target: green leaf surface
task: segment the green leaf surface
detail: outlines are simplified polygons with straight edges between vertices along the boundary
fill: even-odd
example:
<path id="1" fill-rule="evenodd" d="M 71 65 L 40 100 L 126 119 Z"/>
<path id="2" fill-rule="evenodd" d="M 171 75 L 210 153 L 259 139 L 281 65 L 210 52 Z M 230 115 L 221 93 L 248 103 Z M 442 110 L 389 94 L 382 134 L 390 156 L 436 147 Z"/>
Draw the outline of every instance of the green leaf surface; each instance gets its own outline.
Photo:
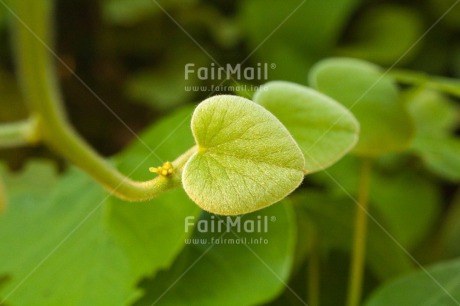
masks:
<path id="1" fill-rule="evenodd" d="M 337 52 L 340 56 L 353 57 L 359 58 L 383 65 L 391 65 L 395 62 L 406 62 L 410 60 L 419 46 L 415 43 L 422 33 L 422 24 L 421 19 L 417 11 L 415 10 L 395 5 L 380 5 L 374 6 L 369 10 L 363 13 L 355 23 L 352 33 L 353 40 L 345 45 L 338 48 Z"/>
<path id="2" fill-rule="evenodd" d="M 140 278 L 155 274 L 157 270 L 167 268 L 184 245 L 184 239 L 190 235 L 184 231 L 184 219 L 188 216 L 198 216 L 199 210 L 181 189 L 166 193 L 151 201 L 139 203 L 127 203 L 109 196 L 105 190 L 82 172 L 71 170 L 51 188 L 47 186 L 26 193 L 21 188 L 9 195 L 9 205 L 5 214 L 0 217 L 0 274 L 10 275 L 10 279 L 1 290 L 1 297 L 14 305 L 123 305 L 136 298 L 140 293 L 135 287 Z M 151 176 L 147 170 L 153 161 L 145 158 L 155 149 L 155 154 L 161 158 L 174 158 L 194 143 L 187 123 L 192 109 L 188 108 L 163 121 L 140 137 L 150 149 L 139 143 L 135 144 L 118 157 L 121 170 L 136 178 Z M 40 174 L 34 178 L 40 182 Z"/>
<path id="3" fill-rule="evenodd" d="M 351 150 L 358 140 L 359 124 L 352 114 L 342 105 L 330 98 L 310 88 L 289 82 L 274 81 L 263 85 L 255 95 L 253 100 L 261 105 L 277 117 L 289 131 L 299 145 L 304 155 L 306 161 L 305 170 L 310 173 L 322 170 L 330 166 Z"/>
<path id="4" fill-rule="evenodd" d="M 160 273 L 153 279 L 145 281 L 142 286 L 148 293 L 134 305 L 180 305 L 201 306 L 260 305 L 275 297 L 285 286 L 292 266 L 296 232 L 295 227 L 295 219 L 291 206 L 285 203 L 272 206 L 260 212 L 237 217 L 224 217 L 204 213 L 200 219 L 190 220 L 190 223 L 202 222 L 195 227 L 194 235 L 187 242 L 187 246 L 170 269 Z M 244 231 L 245 225 L 248 230 L 253 223 L 255 232 Z M 235 223 L 239 218 L 241 227 L 239 232 Z M 218 221 L 222 224 L 221 231 L 218 230 Z M 204 230 L 204 223 L 208 225 L 208 231 Z M 214 231 L 211 230 L 211 224 L 215 225 Z M 227 232 L 227 224 L 231 230 Z M 257 224 L 261 224 L 260 231 Z"/>
<path id="5" fill-rule="evenodd" d="M 348 198 L 333 196 L 310 190 L 305 192 L 296 194 L 292 199 L 298 209 L 304 210 L 314 223 L 318 231 L 320 241 L 322 241 L 331 248 L 350 251 L 352 245 L 353 229 L 353 222 L 356 208 L 356 204 Z M 381 279 L 386 279 L 408 271 L 412 268 L 411 262 L 404 252 L 381 227 L 386 228 L 384 221 L 373 209 L 369 212 L 379 224 L 376 223 L 372 220 L 369 221 L 366 257 L 368 265 L 375 275 Z"/>
<path id="6" fill-rule="evenodd" d="M 408 146 L 413 135 L 413 126 L 407 111 L 400 100 L 398 89 L 393 79 L 383 74 L 379 67 L 361 60 L 346 58 L 330 58 L 320 62 L 313 67 L 309 75 L 310 83 L 313 87 L 340 102 L 349 109 L 357 118 L 361 126 L 360 139 L 354 150 L 356 154 L 367 156 L 378 156 L 385 153 L 403 150 Z"/>
<path id="7" fill-rule="evenodd" d="M 419 271 L 393 281 L 378 289 L 369 299 L 365 304 L 367 306 L 384 306 L 393 305 L 416 306 L 428 305 L 447 306 L 456 306 L 460 304 L 460 260 L 457 259 L 452 261 L 439 263 L 427 268 L 426 271 Z"/>
<path id="8" fill-rule="evenodd" d="M 202 102 L 195 110 L 192 120 L 192 130 L 199 149 L 188 161 L 183 171 L 183 186 L 188 195 L 203 209 L 210 212 L 223 215 L 235 215 L 247 213 L 266 207 L 282 199 L 295 189 L 301 182 L 303 178 L 304 160 L 303 155 L 297 144 L 288 131 L 276 117 L 259 105 L 242 97 L 222 95 L 210 98 Z"/>

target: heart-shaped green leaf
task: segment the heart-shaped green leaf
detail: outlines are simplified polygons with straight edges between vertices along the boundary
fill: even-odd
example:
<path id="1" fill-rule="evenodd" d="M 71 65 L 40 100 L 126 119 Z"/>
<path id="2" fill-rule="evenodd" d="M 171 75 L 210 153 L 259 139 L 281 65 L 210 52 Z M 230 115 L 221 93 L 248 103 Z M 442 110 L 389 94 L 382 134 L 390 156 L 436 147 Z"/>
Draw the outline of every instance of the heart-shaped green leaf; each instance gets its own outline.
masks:
<path id="1" fill-rule="evenodd" d="M 229 215 L 235 215 L 247 213 L 266 207 L 282 199 L 295 189 L 303 180 L 304 158 L 302 152 L 289 132 L 276 117 L 259 105 L 247 99 L 235 96 L 224 95 L 212 97 L 202 102 L 196 109 L 193 115 L 191 127 L 198 147 L 198 152 L 191 157 L 184 168 L 183 177 L 183 187 L 192 200 L 205 210 L 216 214 Z"/>
<path id="2" fill-rule="evenodd" d="M 330 98 L 312 89 L 293 83 L 281 81 L 274 81 L 266 84 L 259 89 L 253 99 L 272 113 L 285 125 L 299 145 L 305 157 L 306 163 L 305 168 L 309 173 L 321 170 L 328 167 L 338 160 L 352 148 L 358 140 L 359 124 L 352 114 L 342 105 Z"/>
<path id="3" fill-rule="evenodd" d="M 361 126 L 360 139 L 354 150 L 356 154 L 367 156 L 378 156 L 385 153 L 403 150 L 409 145 L 413 135 L 413 125 L 408 112 L 400 100 L 398 89 L 393 79 L 385 75 L 379 67 L 365 61 L 348 58 L 331 58 L 322 61 L 315 65 L 310 72 L 309 77 L 311 85 L 315 88 L 338 101 L 351 110 L 358 120 Z"/>

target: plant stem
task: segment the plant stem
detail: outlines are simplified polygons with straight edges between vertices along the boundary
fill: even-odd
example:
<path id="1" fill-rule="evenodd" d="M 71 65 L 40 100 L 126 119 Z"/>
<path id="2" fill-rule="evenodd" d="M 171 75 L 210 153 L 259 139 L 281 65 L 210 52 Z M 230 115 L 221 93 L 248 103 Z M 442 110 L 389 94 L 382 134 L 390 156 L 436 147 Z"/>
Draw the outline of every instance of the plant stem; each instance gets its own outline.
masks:
<path id="1" fill-rule="evenodd" d="M 180 182 L 179 170 L 176 174 L 167 177 L 159 176 L 152 180 L 145 182 L 136 182 L 126 177 L 114 168 L 103 158 L 96 153 L 75 131 L 68 122 L 64 110 L 56 76 L 54 69 L 51 32 L 52 0 L 43 1 L 16 0 L 10 2 L 12 17 L 17 66 L 20 84 L 24 95 L 34 116 L 38 119 L 38 125 L 43 141 L 57 152 L 82 169 L 116 195 L 126 200 L 138 201 L 147 200 L 168 189 L 178 186 Z M 176 167 L 183 166 L 185 162 L 194 152 L 193 147 L 172 164 Z"/>
<path id="2" fill-rule="evenodd" d="M 0 148 L 6 148 L 22 146 L 27 145 L 34 144 L 38 142 L 40 137 L 37 126 L 37 122 L 34 117 L 29 119 L 21 121 L 11 123 L 7 123 L 0 125 Z"/>
<path id="3" fill-rule="evenodd" d="M 358 205 L 356 210 L 354 240 L 350 273 L 347 306 L 358 306 L 360 303 L 362 291 L 362 287 L 365 264 L 365 253 L 366 247 L 367 227 L 368 199 L 371 174 L 371 165 L 372 163 L 370 159 L 363 159 L 361 167 L 360 179 L 358 189 Z"/>
<path id="4" fill-rule="evenodd" d="M 452 79 L 444 77 L 432 76 L 419 72 L 404 70 L 394 70 L 389 73 L 394 78 L 399 82 L 405 84 L 417 85 L 421 85 L 427 88 L 435 90 L 458 97 L 460 97 L 460 80 Z"/>
<path id="5" fill-rule="evenodd" d="M 319 239 L 318 234 L 314 228 L 310 235 L 310 253 L 308 265 L 308 306 L 320 306 L 320 256 Z"/>
<path id="6" fill-rule="evenodd" d="M 5 192 L 5 187 L 4 189 L 3 183 L 0 177 L 0 214 L 1 214 L 5 211 L 6 207 L 6 202 L 7 200 Z"/>

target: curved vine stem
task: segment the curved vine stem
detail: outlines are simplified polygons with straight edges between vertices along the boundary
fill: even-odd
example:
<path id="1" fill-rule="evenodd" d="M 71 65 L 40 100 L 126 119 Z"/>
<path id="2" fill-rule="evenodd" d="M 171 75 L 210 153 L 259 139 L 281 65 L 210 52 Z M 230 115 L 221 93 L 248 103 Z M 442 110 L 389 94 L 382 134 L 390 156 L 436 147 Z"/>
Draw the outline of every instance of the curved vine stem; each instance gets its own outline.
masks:
<path id="1" fill-rule="evenodd" d="M 170 188 L 180 185 L 180 170 L 188 159 L 194 152 L 194 147 L 172 163 L 177 170 L 172 176 L 159 176 L 152 180 L 145 182 L 137 182 L 128 178 L 115 169 L 103 158 L 96 153 L 76 132 L 69 124 L 65 114 L 54 68 L 51 45 L 52 40 L 51 21 L 53 0 L 38 1 L 16 0 L 10 2 L 9 10 L 12 15 L 12 20 L 18 75 L 22 91 L 34 118 L 37 118 L 38 126 L 42 141 L 52 148 L 58 153 L 85 171 L 114 194 L 126 200 L 139 201 L 150 199 Z M 4 0 L 0 1 L 4 4 Z"/>
<path id="2" fill-rule="evenodd" d="M 370 183 L 372 165 L 372 161 L 369 159 L 363 159 L 361 167 L 360 179 L 358 189 L 358 205 L 356 210 L 354 240 L 351 265 L 350 270 L 350 274 L 347 306 L 356 306 L 360 305 L 364 272 L 367 231 L 367 221 L 368 202 Z"/>

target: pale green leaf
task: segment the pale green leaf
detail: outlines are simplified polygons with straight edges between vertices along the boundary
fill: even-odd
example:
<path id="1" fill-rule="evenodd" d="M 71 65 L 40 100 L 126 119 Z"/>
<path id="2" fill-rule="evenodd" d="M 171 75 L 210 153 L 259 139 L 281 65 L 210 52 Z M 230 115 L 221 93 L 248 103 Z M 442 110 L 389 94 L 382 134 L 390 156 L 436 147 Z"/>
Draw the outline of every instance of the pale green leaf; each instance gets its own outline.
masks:
<path id="1" fill-rule="evenodd" d="M 460 261 L 459 259 L 448 262 L 442 262 L 427 268 L 423 271 L 419 271 L 393 281 L 378 289 L 369 299 L 365 305 L 368 306 L 384 306 L 393 305 L 416 306 L 456 306 L 460 304 Z"/>
<path id="2" fill-rule="evenodd" d="M 253 99 L 277 117 L 289 131 L 300 146 L 306 161 L 305 169 L 309 173 L 322 170 L 330 166 L 351 150 L 358 140 L 359 124 L 352 114 L 342 105 L 330 98 L 312 89 L 294 83 L 279 81 L 274 81 L 263 85 L 256 94 Z"/>
<path id="3" fill-rule="evenodd" d="M 9 305 L 125 305 L 140 295 L 136 285 L 140 278 L 155 274 L 158 270 L 167 268 L 184 246 L 184 241 L 190 234 L 184 231 L 184 219 L 189 216 L 196 217 L 200 211 L 181 189 L 165 193 L 151 201 L 139 203 L 124 202 L 112 197 L 98 184 L 85 175 L 77 171 L 70 171 L 53 187 L 44 184 L 46 176 L 35 175 L 36 189 L 32 186 L 25 192 L 27 185 L 17 183 L 13 184 L 21 187 L 9 195 L 9 205 L 6 213 L 0 216 L 0 275 L 6 275 L 10 277 L 1 289 L 0 296 L 7 299 Z M 163 160 L 168 159 L 172 160 L 194 143 L 188 123 L 192 109 L 187 108 L 164 120 L 141 136 L 143 143 L 136 143 L 117 158 L 123 171 L 136 179 L 153 177 L 148 171 L 149 166 L 156 163 L 154 155 Z"/>
<path id="4" fill-rule="evenodd" d="M 260 212 L 234 217 L 217 216 L 206 213 L 199 219 L 190 220 L 191 224 L 201 222 L 201 226 L 195 226 L 195 232 L 191 239 L 186 240 L 187 246 L 170 269 L 160 273 L 153 279 L 145 281 L 141 286 L 148 292 L 136 305 L 174 305 L 207 306 L 259 305 L 270 300 L 283 290 L 288 279 L 292 265 L 296 234 L 295 219 L 291 206 L 286 203 L 280 203 Z M 244 226 L 249 229 L 250 224 L 254 224 L 254 232 L 244 231 Z M 240 219 L 240 230 L 234 224 Z M 221 231 L 217 230 L 219 221 L 222 225 Z M 204 231 L 203 223 L 207 225 L 208 230 Z M 213 223 L 215 227 L 213 232 L 210 227 Z M 260 230 L 256 229 L 260 223 Z M 227 232 L 227 225 L 231 227 Z M 201 228 L 201 232 L 196 229 Z"/>
<path id="5" fill-rule="evenodd" d="M 400 100 L 398 89 L 393 79 L 385 75 L 379 67 L 361 60 L 346 58 L 330 58 L 317 63 L 310 72 L 309 78 L 313 87 L 338 101 L 351 110 L 358 120 L 361 127 L 360 138 L 354 150 L 356 154 L 367 156 L 377 156 L 385 153 L 403 150 L 408 146 L 413 135 L 413 126 L 407 111 Z"/>
<path id="6" fill-rule="evenodd" d="M 304 160 L 303 155 L 295 141 L 278 119 L 260 105 L 241 97 L 223 95 L 210 98 L 202 102 L 195 111 L 192 120 L 192 130 L 199 149 L 190 159 L 185 166 L 183 174 L 183 186 L 188 195 L 203 209 L 210 212 L 223 215 L 235 215 L 247 213 L 266 207 L 282 199 L 295 189 L 301 182 L 303 178 Z"/>

